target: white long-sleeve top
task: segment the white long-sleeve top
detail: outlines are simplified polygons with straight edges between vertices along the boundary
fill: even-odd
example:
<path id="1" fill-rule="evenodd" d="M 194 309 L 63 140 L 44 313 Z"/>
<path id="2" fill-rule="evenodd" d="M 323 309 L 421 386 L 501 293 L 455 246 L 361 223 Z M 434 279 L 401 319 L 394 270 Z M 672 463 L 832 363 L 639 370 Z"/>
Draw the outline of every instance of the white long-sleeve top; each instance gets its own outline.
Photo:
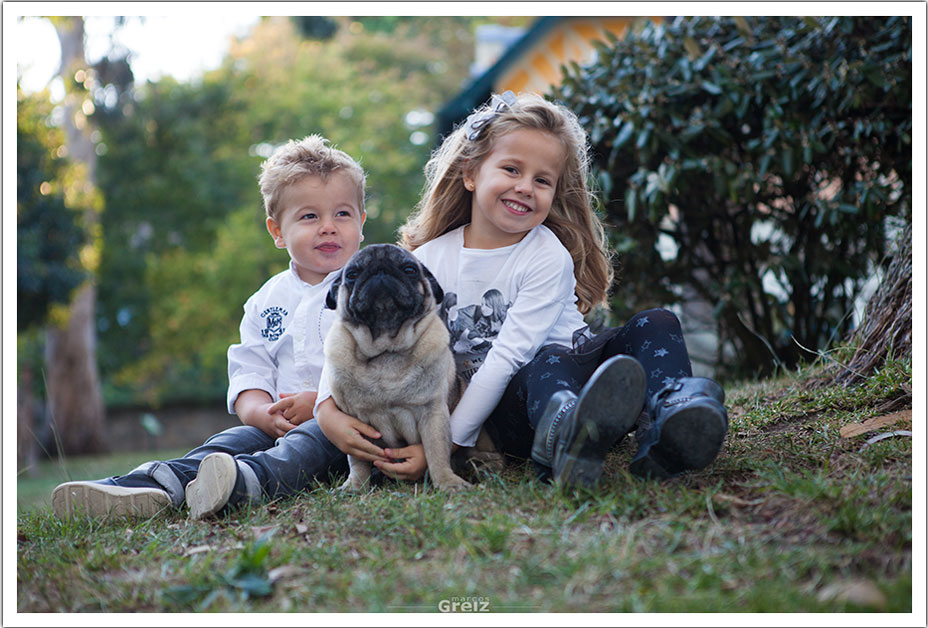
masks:
<path id="1" fill-rule="evenodd" d="M 574 267 L 570 254 L 550 229 L 542 225 L 532 230 L 518 243 L 502 248 L 485 250 L 464 248 L 463 226 L 417 248 L 414 253 L 435 276 L 446 294 L 439 311 L 449 328 L 459 373 L 471 381 L 451 417 L 452 441 L 461 446 L 474 446 L 482 425 L 499 402 L 511 378 L 519 368 L 531 360 L 543 345 L 555 343 L 571 347 L 574 332 L 586 325 L 576 305 Z"/>
<path id="2" fill-rule="evenodd" d="M 240 329 L 240 343 L 231 345 L 228 350 L 229 384 L 227 399 L 228 411 L 233 414 L 235 401 L 241 392 L 251 389 L 265 390 L 276 402 L 282 393 L 293 393 L 318 390 L 323 366 L 323 341 L 335 318 L 335 312 L 325 308 L 325 299 L 332 282 L 341 271 L 330 272 L 317 286 L 307 283 L 300 279 L 291 261 L 290 268 L 273 276 L 246 301 Z"/>

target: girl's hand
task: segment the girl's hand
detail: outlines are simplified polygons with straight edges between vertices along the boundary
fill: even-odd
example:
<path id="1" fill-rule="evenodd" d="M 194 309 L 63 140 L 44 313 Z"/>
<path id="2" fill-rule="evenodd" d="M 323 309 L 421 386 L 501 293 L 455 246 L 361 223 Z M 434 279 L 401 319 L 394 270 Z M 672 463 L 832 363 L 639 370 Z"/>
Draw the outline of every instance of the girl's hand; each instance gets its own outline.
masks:
<path id="1" fill-rule="evenodd" d="M 281 399 L 272 405 L 268 410 L 270 414 L 279 413 L 293 425 L 296 426 L 313 418 L 313 411 L 317 395 L 316 391 L 305 391 L 298 393 L 280 393 Z"/>
<path id="2" fill-rule="evenodd" d="M 320 404 L 317 420 L 320 427 L 327 438 L 342 452 L 360 459 L 373 462 L 386 460 L 385 451 L 364 437 L 376 439 L 381 437 L 380 433 L 373 427 L 339 410 L 333 399 L 329 398 Z"/>
<path id="3" fill-rule="evenodd" d="M 406 459 L 400 462 L 374 461 L 374 465 L 389 476 L 399 480 L 417 481 L 424 477 L 427 468 L 427 462 L 422 444 L 417 444 L 397 449 L 384 449 L 384 454 L 388 457 L 394 459 Z"/>

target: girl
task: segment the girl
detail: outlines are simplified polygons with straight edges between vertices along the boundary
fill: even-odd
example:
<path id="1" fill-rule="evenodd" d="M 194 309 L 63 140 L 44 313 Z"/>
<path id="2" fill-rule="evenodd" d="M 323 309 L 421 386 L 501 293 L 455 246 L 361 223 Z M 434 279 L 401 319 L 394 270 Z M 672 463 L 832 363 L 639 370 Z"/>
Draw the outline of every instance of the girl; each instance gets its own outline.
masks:
<path id="1" fill-rule="evenodd" d="M 508 309 L 494 308 L 503 319 L 495 338 L 479 354 L 474 346 L 458 357 L 459 372 L 470 382 L 450 420 L 454 446 L 473 446 L 483 425 L 503 453 L 533 460 L 540 475 L 567 486 L 592 486 L 599 479 L 607 451 L 639 423 L 639 450 L 630 467 L 637 475 L 663 477 L 706 466 L 717 455 L 728 426 L 721 387 L 707 379 L 693 378 L 678 319 L 667 310 L 650 310 L 636 315 L 624 326 L 591 336 L 582 316 L 604 301 L 613 276 L 602 226 L 592 209 L 592 195 L 587 186 L 589 161 L 586 135 L 573 113 L 536 95 L 515 96 L 510 92 L 495 97 L 444 140 L 426 166 L 426 188 L 422 201 L 401 230 L 402 244 L 414 252 L 431 271 L 461 312 L 475 304 L 478 310 L 490 289 Z M 418 479 L 426 467 L 420 446 L 392 450 L 366 449 L 379 468 L 401 479 Z M 318 407 L 319 424 L 338 447 L 347 421 L 330 400 Z M 637 421 L 649 395 L 647 421 Z M 407 459 L 403 462 L 384 461 L 381 457 Z"/>

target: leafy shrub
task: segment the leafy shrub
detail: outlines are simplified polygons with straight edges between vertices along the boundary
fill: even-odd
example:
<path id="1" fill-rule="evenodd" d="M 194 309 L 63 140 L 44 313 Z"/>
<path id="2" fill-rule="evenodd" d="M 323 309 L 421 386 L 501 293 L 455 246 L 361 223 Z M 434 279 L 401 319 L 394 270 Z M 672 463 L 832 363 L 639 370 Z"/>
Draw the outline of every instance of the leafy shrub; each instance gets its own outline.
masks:
<path id="1" fill-rule="evenodd" d="M 716 18 L 679 18 L 668 24 L 646 23 L 641 30 L 598 46 L 598 60 L 592 66 L 567 68 L 565 81 L 552 95 L 576 111 L 590 134 L 595 156 L 595 168 L 613 244 L 620 253 L 620 284 L 614 295 L 613 311 L 623 317 L 649 306 L 698 298 L 713 304 L 721 339 L 734 345 L 725 367 L 743 373 L 771 368 L 774 360 L 791 367 L 800 359 L 800 345 L 816 350 L 848 331 L 854 299 L 883 259 L 888 239 L 911 214 L 911 20 L 906 17 L 784 17 Z"/>

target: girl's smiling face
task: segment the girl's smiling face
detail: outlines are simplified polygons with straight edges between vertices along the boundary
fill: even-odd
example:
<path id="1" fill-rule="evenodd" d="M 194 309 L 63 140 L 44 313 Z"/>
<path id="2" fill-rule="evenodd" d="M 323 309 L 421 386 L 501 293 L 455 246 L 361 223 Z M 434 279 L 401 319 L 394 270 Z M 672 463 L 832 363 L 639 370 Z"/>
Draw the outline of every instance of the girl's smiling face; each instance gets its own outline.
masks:
<path id="1" fill-rule="evenodd" d="M 472 191 L 471 208 L 471 223 L 464 230 L 465 247 L 491 250 L 519 242 L 531 229 L 541 224 L 547 217 L 555 197 L 557 183 L 563 171 L 566 153 L 562 142 L 548 132 L 532 129 L 519 129 L 498 137 L 492 150 L 475 171 L 465 173 L 463 177 L 465 187 Z"/>

